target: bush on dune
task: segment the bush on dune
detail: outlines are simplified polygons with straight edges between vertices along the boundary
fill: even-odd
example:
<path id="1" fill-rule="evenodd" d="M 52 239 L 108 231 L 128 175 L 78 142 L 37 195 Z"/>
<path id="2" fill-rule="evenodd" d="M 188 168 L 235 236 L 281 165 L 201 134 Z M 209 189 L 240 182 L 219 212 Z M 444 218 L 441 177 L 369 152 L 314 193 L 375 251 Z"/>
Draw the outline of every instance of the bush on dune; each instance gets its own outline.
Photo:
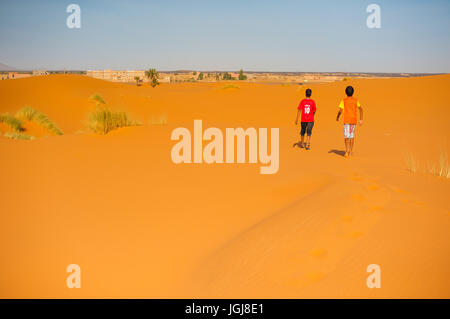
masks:
<path id="1" fill-rule="evenodd" d="M 57 127 L 55 123 L 50 120 L 45 114 L 31 107 L 27 106 L 17 112 L 15 116 L 18 119 L 23 120 L 32 121 L 38 124 L 49 131 L 55 134 L 56 135 L 63 135 L 62 131 Z"/>
<path id="2" fill-rule="evenodd" d="M 0 115 L 0 123 L 3 123 L 8 126 L 16 132 L 20 132 L 23 131 L 22 123 L 20 120 L 13 116 L 7 113 Z"/>
<path id="3" fill-rule="evenodd" d="M 97 110 L 89 114 L 88 121 L 88 125 L 89 129 L 96 133 L 102 134 L 106 134 L 112 130 L 122 127 L 142 125 L 138 122 L 130 120 L 125 112 L 114 112 L 109 110 L 105 108 L 98 108 Z"/>
<path id="4" fill-rule="evenodd" d="M 99 106 L 101 105 L 99 104 L 106 104 L 106 103 L 103 99 L 99 94 L 95 94 L 90 97 L 93 101 L 95 101 L 98 107 Z"/>
<path id="5" fill-rule="evenodd" d="M 15 132 L 7 132 L 3 135 L 6 137 L 11 139 L 20 140 L 33 140 L 36 138 L 33 136 L 21 133 Z"/>

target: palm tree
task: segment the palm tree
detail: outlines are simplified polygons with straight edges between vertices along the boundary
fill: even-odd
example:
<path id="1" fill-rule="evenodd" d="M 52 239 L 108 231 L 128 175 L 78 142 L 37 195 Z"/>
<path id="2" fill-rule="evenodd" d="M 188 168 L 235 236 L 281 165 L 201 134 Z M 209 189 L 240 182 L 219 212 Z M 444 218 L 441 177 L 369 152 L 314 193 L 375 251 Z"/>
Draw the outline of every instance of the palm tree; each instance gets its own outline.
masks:
<path id="1" fill-rule="evenodd" d="M 137 86 L 139 86 L 140 78 L 139 76 L 135 76 L 134 79 L 136 82 Z"/>
<path id="2" fill-rule="evenodd" d="M 158 81 L 159 74 L 158 73 L 156 70 L 157 69 L 150 69 L 144 73 L 149 80 L 150 84 L 153 88 L 160 84 Z"/>

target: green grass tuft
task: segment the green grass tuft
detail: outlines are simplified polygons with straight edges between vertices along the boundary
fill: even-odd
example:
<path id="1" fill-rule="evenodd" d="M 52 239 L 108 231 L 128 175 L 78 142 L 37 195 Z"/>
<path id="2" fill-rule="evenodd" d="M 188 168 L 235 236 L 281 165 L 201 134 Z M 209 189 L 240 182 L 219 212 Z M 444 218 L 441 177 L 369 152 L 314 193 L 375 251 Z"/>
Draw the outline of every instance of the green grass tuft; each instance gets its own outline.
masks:
<path id="1" fill-rule="evenodd" d="M 90 113 L 88 117 L 88 128 L 94 132 L 100 134 L 106 134 L 112 130 L 122 127 L 133 126 L 137 126 L 142 124 L 138 122 L 130 120 L 125 112 L 114 112 L 109 110 L 105 108 L 99 108 L 95 111 Z"/>
<path id="2" fill-rule="evenodd" d="M 22 122 L 18 119 L 11 115 L 7 113 L 0 115 L 0 123 L 3 123 L 7 125 L 13 129 L 14 131 L 19 132 L 23 131 L 22 124 Z"/>
<path id="3" fill-rule="evenodd" d="M 96 101 L 98 105 L 101 104 L 106 104 L 106 103 L 103 99 L 99 94 L 95 94 L 90 97 L 90 98 L 95 101 Z"/>
<path id="4" fill-rule="evenodd" d="M 15 117 L 19 119 L 24 120 L 32 121 L 37 123 L 49 131 L 57 135 L 63 135 L 62 131 L 43 113 L 31 107 L 27 106 L 20 110 L 16 113 Z"/>
<path id="5" fill-rule="evenodd" d="M 231 84 L 229 85 L 227 85 L 222 88 L 223 89 L 239 89 L 239 87 L 235 85 Z"/>
<path id="6" fill-rule="evenodd" d="M 7 132 L 3 135 L 6 137 L 11 139 L 20 140 L 33 140 L 36 138 L 33 136 L 21 133 L 15 132 Z"/>

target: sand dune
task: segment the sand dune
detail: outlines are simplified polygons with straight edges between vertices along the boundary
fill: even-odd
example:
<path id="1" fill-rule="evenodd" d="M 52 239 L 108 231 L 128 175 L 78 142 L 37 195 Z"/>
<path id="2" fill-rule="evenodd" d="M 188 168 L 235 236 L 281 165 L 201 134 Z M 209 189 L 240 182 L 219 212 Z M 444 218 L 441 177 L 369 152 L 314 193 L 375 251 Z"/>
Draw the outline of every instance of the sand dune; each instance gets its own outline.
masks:
<path id="1" fill-rule="evenodd" d="M 156 89 L 103 81 L 73 74 L 0 81 L 0 113 L 14 113 L 27 104 L 48 115 L 65 132 L 64 136 L 47 136 L 37 128 L 30 128 L 38 138 L 32 141 L 18 141 L 0 137 L 2 211 L 0 215 L 0 297 L 137 297 L 159 298 L 234 297 L 295 298 L 328 297 L 450 297 L 450 236 L 449 180 L 432 174 L 430 166 L 439 164 L 440 155 L 449 151 L 449 75 L 416 78 L 356 80 L 311 86 L 318 108 L 310 153 L 292 146 L 298 141 L 298 128 L 294 126 L 296 108 L 306 89 L 302 86 L 257 84 L 233 82 L 234 89 L 223 83 L 196 83 L 164 84 Z M 172 129 L 182 126 L 192 129 L 193 119 L 202 119 L 206 127 L 280 127 L 280 169 L 276 175 L 259 175 L 259 164 L 175 165 L 170 158 Z M 337 106 L 348 84 L 353 85 L 365 111 L 364 125 L 358 129 L 354 158 L 343 159 L 342 124 L 335 121 Z M 111 109 L 124 111 L 145 125 L 116 130 L 104 136 L 87 133 L 84 123 L 95 105 L 88 97 L 99 93 Z M 80 264 L 82 271 L 82 289 L 67 289 L 65 268 L 70 263 Z M 366 285 L 368 264 L 380 264 L 382 273 L 382 289 L 369 289 Z M 419 168 L 416 173 L 408 172 L 405 154 L 413 154 Z M 151 125 L 152 118 L 167 117 L 167 125 Z"/>

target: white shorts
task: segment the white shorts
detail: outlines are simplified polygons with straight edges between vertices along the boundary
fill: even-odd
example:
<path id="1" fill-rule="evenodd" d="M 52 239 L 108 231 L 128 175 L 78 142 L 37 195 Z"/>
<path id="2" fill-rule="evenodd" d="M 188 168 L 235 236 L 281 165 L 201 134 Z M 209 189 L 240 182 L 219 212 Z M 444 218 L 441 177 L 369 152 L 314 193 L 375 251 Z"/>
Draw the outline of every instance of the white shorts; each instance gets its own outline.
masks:
<path id="1" fill-rule="evenodd" d="M 356 126 L 356 124 L 344 124 L 344 138 L 354 138 L 354 134 Z"/>

